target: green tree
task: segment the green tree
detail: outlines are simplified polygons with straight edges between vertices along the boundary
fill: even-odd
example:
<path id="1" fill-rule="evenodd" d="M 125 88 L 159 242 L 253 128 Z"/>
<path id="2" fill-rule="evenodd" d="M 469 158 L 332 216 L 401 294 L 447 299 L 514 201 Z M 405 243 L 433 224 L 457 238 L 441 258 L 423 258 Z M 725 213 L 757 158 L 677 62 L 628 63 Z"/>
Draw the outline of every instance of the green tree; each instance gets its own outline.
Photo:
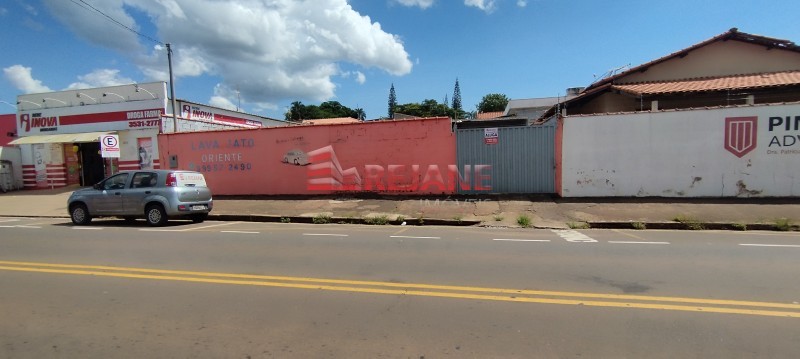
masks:
<path id="1" fill-rule="evenodd" d="M 412 103 L 397 105 L 396 109 L 396 113 L 401 113 L 407 115 L 421 117 L 448 117 L 452 116 L 452 110 L 445 104 L 441 104 L 432 99 L 427 99 L 420 103 Z"/>
<path id="2" fill-rule="evenodd" d="M 453 95 L 452 102 L 452 108 L 454 112 L 454 118 L 458 119 L 463 117 L 463 111 L 461 99 L 461 94 L 460 87 L 458 79 L 456 79 Z"/>
<path id="3" fill-rule="evenodd" d="M 504 111 L 509 101 L 508 97 L 503 94 L 494 93 L 485 95 L 477 106 L 479 112 L 491 112 Z"/>
<path id="4" fill-rule="evenodd" d="M 301 122 L 304 117 L 305 106 L 299 101 L 293 101 L 290 108 L 285 115 L 285 121 Z"/>
<path id="5" fill-rule="evenodd" d="M 354 110 L 336 101 L 330 101 L 324 102 L 319 105 L 303 105 L 302 102 L 296 101 L 292 103 L 290 108 L 285 115 L 285 119 L 288 121 L 301 122 L 302 120 L 328 118 L 350 117 L 354 118 L 363 119 L 367 116 L 362 109 L 358 109 Z"/>
<path id="6" fill-rule="evenodd" d="M 365 111 L 361 108 L 357 108 L 354 110 L 355 116 L 351 116 L 355 118 L 356 118 L 361 121 L 365 121 L 366 119 L 366 115 Z"/>
<path id="7" fill-rule="evenodd" d="M 388 105 L 388 117 L 390 118 L 394 118 L 394 113 L 396 112 L 397 102 L 396 96 L 395 89 L 392 82 L 389 94 Z"/>

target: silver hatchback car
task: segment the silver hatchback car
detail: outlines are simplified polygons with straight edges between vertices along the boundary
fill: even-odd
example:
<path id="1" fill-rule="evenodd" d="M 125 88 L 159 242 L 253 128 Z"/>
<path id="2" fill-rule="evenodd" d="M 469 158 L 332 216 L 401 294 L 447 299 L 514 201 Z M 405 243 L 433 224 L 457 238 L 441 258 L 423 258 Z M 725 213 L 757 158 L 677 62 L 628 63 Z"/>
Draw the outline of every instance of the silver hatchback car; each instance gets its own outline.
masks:
<path id="1" fill-rule="evenodd" d="M 93 217 L 112 216 L 121 217 L 128 221 L 143 217 L 152 226 L 163 226 L 169 218 L 187 218 L 197 223 L 204 221 L 213 207 L 212 195 L 201 173 L 191 171 L 169 170 L 136 170 L 134 171 L 122 171 L 107 178 L 92 187 L 77 190 L 69 197 L 67 205 L 72 222 L 78 225 L 88 224 Z"/>

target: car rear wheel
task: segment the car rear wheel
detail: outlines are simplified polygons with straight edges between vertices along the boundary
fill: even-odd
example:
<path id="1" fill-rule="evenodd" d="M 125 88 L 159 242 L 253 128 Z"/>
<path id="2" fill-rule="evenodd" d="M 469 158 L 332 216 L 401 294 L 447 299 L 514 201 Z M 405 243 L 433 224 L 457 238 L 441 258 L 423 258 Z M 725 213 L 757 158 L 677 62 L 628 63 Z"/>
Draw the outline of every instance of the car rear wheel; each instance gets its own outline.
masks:
<path id="1" fill-rule="evenodd" d="M 85 225 L 91 222 L 91 217 L 86 206 L 82 204 L 77 204 L 71 207 L 70 216 L 73 223 L 77 225 Z"/>
<path id="2" fill-rule="evenodd" d="M 204 214 L 196 214 L 191 216 L 191 220 L 195 223 L 201 223 L 207 219 L 208 215 L 207 213 L 202 213 Z"/>
<path id="3" fill-rule="evenodd" d="M 157 204 L 153 204 L 148 206 L 145 211 L 145 215 L 147 223 L 151 226 L 162 226 L 166 224 L 167 220 L 167 216 L 165 211 L 162 206 Z"/>

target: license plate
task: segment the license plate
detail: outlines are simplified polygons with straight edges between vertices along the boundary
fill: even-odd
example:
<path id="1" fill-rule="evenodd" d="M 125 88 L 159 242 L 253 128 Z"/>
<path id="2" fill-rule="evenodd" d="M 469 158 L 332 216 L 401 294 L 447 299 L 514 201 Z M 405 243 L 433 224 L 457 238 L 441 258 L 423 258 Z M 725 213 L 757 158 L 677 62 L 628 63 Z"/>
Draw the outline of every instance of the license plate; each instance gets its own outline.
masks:
<path id="1" fill-rule="evenodd" d="M 206 208 L 206 206 L 204 205 L 194 205 L 190 208 L 193 210 L 205 210 Z"/>

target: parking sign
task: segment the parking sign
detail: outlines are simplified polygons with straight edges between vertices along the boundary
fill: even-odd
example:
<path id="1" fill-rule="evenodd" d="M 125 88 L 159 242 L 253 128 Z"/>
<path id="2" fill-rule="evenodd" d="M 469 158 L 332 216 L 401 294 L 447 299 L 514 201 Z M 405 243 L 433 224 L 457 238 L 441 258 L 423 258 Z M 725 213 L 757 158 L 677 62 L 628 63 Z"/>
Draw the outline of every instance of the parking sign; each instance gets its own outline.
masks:
<path id="1" fill-rule="evenodd" d="M 120 151 L 119 140 L 118 135 L 103 135 L 100 137 L 101 147 L 101 156 L 104 158 L 120 158 Z"/>

